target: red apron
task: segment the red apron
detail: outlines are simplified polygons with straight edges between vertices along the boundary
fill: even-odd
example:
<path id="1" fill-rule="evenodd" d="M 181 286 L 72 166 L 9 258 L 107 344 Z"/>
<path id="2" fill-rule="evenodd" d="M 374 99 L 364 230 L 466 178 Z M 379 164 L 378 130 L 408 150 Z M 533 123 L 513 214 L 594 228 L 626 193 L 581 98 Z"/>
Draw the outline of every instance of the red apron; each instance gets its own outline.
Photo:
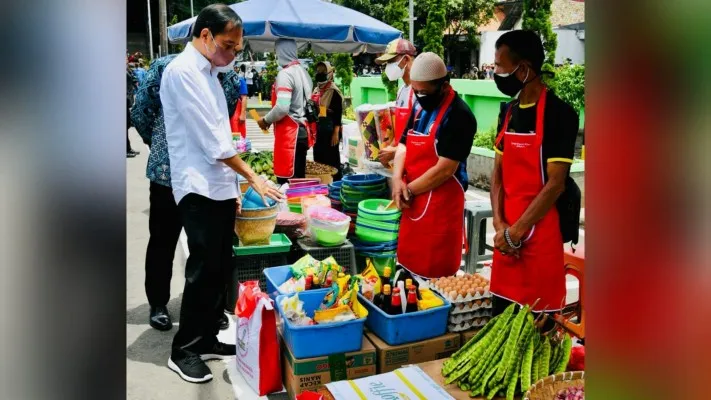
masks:
<path id="1" fill-rule="evenodd" d="M 445 183 L 429 192 L 414 197 L 410 208 L 402 210 L 397 254 L 399 263 L 414 274 L 430 278 L 450 276 L 456 273 L 460 267 L 462 258 L 463 217 L 465 196 L 461 185 L 453 175 Z M 431 125 L 427 135 L 415 135 L 411 129 L 407 136 L 407 149 L 404 169 L 406 182 L 412 182 L 438 163 L 439 157 L 436 150 L 436 137 L 442 117 L 450 106 L 455 95 L 454 90 L 450 89 L 445 100 L 438 110 L 436 119 Z"/>
<path id="2" fill-rule="evenodd" d="M 230 119 L 230 123 L 231 129 L 233 133 L 239 133 L 242 138 L 246 138 L 246 121 L 241 121 L 239 118 L 241 113 L 242 105 L 242 99 L 240 98 L 237 102 L 233 115 Z"/>
<path id="3" fill-rule="evenodd" d="M 490 290 L 498 296 L 522 304 L 532 305 L 536 300 L 540 299 L 534 311 L 557 311 L 564 305 L 566 294 L 562 239 L 557 209 L 554 205 L 549 211 L 523 238 L 524 244 L 520 251 L 520 259 L 510 255 L 503 256 L 498 249 L 494 251 Z M 505 134 L 504 151 L 502 158 L 504 199 L 503 212 L 504 222 L 512 226 L 521 216 L 544 187 L 542 144 L 544 132 L 544 114 L 547 89 L 544 88 L 538 101 L 536 121 L 536 134 L 531 134 L 507 132 L 511 111 L 511 106 L 506 114 L 505 120 L 496 142 L 497 147 Z"/>
<path id="4" fill-rule="evenodd" d="M 274 153 L 274 175 L 280 178 L 292 178 L 294 175 L 294 167 L 296 147 L 298 135 L 299 125 L 292 117 L 287 115 L 279 121 L 274 122 L 274 134 L 275 138 Z M 292 89 L 283 87 L 276 88 L 276 83 L 272 86 L 271 95 L 271 104 L 272 108 L 276 105 L 278 92 L 292 92 Z M 315 136 L 312 129 L 306 123 L 305 127 L 307 131 L 308 139 L 308 146 L 312 147 L 315 141 Z M 283 68 L 286 69 L 300 62 L 294 61 Z"/>
<path id="5" fill-rule="evenodd" d="M 397 145 L 400 141 L 401 137 L 406 126 L 412 109 L 413 99 L 413 91 L 410 87 L 410 92 L 408 100 L 408 107 L 395 107 L 395 123 L 394 127 L 395 131 L 395 135 L 394 140 L 391 145 L 397 147 Z"/>

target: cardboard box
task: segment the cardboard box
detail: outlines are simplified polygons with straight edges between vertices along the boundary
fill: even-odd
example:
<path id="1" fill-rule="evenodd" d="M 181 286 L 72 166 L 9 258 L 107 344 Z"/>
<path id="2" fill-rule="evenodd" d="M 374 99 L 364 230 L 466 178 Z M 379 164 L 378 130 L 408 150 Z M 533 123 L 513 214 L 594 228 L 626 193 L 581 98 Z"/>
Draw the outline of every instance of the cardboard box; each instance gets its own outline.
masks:
<path id="1" fill-rule="evenodd" d="M 355 379 L 370 376 L 376 374 L 376 351 L 374 347 L 364 336 L 361 351 L 304 359 L 296 359 L 284 344 L 282 339 L 282 370 L 284 386 L 290 398 L 294 398 L 298 394 L 306 390 L 315 391 L 321 386 L 331 382 L 348 379 Z M 313 344 L 317 346 L 318 342 Z"/>
<path id="2" fill-rule="evenodd" d="M 366 336 L 373 344 L 377 351 L 377 373 L 386 373 L 406 365 L 431 361 L 448 357 L 460 348 L 461 344 L 461 335 L 457 333 L 451 333 L 438 337 L 418 342 L 410 343 L 397 346 L 391 346 L 381 340 L 378 336 L 371 332 L 367 332 Z"/>
<path id="3" fill-rule="evenodd" d="M 462 338 L 461 341 L 461 347 L 465 344 L 478 333 L 481 329 L 480 327 L 479 329 L 469 330 L 471 331 L 466 331 L 461 333 Z"/>

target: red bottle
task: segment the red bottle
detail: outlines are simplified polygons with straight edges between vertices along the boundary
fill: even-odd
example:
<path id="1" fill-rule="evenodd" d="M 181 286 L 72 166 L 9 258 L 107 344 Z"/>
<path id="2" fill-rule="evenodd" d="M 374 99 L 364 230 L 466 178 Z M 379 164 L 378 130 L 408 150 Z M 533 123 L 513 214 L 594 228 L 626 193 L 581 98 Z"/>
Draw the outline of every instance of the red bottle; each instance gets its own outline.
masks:
<path id="1" fill-rule="evenodd" d="M 417 312 L 418 310 L 418 305 L 417 301 L 416 288 L 413 284 L 408 287 L 408 292 L 406 309 L 406 313 Z"/>
<path id="2" fill-rule="evenodd" d="M 305 281 L 305 290 L 309 290 L 312 288 L 313 280 L 313 275 L 307 275 Z"/>
<path id="3" fill-rule="evenodd" d="M 400 289 L 395 287 L 392 291 L 391 302 L 388 312 L 388 314 L 393 315 L 398 315 L 402 314 L 402 305 L 400 297 Z"/>

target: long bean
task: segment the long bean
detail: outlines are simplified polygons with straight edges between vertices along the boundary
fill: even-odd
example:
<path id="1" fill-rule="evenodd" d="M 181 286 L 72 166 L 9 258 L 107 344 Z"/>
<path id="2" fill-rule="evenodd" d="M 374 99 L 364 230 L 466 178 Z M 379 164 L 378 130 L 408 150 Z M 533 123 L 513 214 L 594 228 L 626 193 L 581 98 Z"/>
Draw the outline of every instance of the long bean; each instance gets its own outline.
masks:
<path id="1" fill-rule="evenodd" d="M 529 315 L 529 309 L 527 305 L 519 311 L 514 320 L 510 329 L 508 338 L 505 344 L 504 355 L 504 367 L 498 370 L 495 376 L 495 381 L 499 381 L 503 379 L 508 369 L 511 368 L 514 358 L 514 354 L 523 325 L 526 320 L 526 316 Z"/>

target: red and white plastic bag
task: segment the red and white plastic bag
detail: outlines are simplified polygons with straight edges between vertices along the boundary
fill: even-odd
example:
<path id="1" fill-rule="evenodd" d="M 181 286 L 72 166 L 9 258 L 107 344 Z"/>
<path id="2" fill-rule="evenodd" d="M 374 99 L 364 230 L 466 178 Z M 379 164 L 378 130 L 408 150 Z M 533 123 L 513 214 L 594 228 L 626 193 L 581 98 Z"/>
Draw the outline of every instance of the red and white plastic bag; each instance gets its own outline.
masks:
<path id="1" fill-rule="evenodd" d="M 260 291 L 257 280 L 240 283 L 239 290 L 239 296 L 234 313 L 238 318 L 237 326 L 236 355 L 236 362 L 237 368 L 249 385 L 257 394 L 261 396 L 282 390 L 280 352 L 277 334 L 275 309 L 272 301 L 266 293 Z"/>

